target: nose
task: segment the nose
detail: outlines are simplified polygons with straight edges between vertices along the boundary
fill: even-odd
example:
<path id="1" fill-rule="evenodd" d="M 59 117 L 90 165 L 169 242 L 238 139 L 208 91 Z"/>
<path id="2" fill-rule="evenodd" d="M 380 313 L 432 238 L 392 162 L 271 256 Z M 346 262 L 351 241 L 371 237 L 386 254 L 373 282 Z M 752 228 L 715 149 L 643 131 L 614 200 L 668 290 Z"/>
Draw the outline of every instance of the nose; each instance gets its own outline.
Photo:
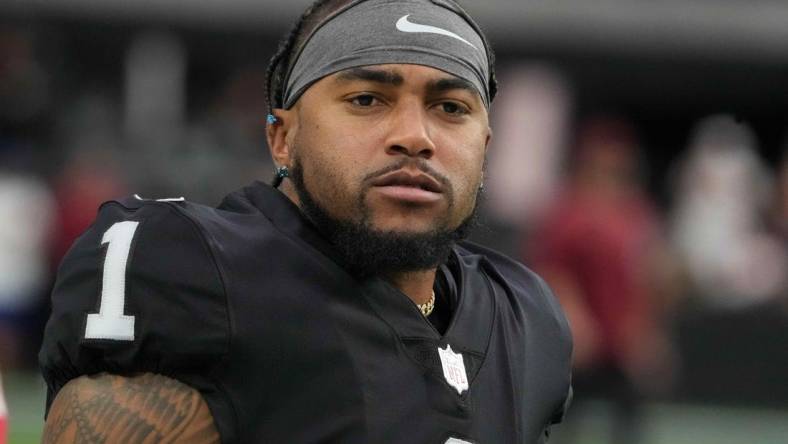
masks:
<path id="1" fill-rule="evenodd" d="M 428 159 L 434 155 L 435 146 L 430 134 L 430 125 L 427 112 L 421 104 L 415 101 L 406 103 L 400 103 L 391 113 L 389 126 L 388 137 L 385 145 L 387 153 L 391 155 L 406 155 L 410 157 L 417 157 Z"/>

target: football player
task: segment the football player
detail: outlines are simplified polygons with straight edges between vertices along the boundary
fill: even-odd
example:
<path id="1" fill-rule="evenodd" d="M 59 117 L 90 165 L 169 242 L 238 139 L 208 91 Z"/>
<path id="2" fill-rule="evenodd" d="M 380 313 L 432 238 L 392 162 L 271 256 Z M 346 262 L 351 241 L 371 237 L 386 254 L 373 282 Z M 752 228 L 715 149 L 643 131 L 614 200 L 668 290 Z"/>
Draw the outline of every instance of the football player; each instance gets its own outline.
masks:
<path id="1" fill-rule="evenodd" d="M 267 85 L 270 107 L 266 137 L 277 169 L 273 187 L 259 182 L 228 195 L 216 209 L 178 199 L 148 200 L 136 196 L 102 204 L 94 225 L 74 244 L 59 270 L 40 360 L 48 391 L 45 442 L 312 443 L 544 443 L 551 424 L 560 421 L 570 396 L 570 334 L 565 318 L 544 281 L 520 264 L 491 250 L 463 241 L 473 224 L 490 134 L 488 111 L 496 92 L 492 50 L 476 23 L 453 0 L 330 0 L 317 2 L 306 11 L 271 61 Z"/>

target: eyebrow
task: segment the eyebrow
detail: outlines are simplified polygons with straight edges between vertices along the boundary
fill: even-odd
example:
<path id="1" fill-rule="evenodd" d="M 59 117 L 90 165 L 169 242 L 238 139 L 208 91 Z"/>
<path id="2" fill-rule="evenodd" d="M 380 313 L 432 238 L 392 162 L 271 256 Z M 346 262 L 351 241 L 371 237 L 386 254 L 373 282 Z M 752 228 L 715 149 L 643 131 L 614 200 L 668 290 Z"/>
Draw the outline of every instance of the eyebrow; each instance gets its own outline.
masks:
<path id="1" fill-rule="evenodd" d="M 456 77 L 447 77 L 431 81 L 427 85 L 427 91 L 433 93 L 437 93 L 455 90 L 465 90 L 478 95 L 478 89 L 470 82 L 464 79 Z"/>
<path id="2" fill-rule="evenodd" d="M 402 75 L 396 72 L 385 70 L 360 67 L 345 70 L 339 73 L 335 80 L 341 82 L 366 81 L 378 83 L 386 85 L 399 86 L 404 83 L 404 79 Z M 455 90 L 463 90 L 471 93 L 475 95 L 479 94 L 478 90 L 470 81 L 457 77 L 451 76 L 429 81 L 426 87 L 428 93 L 435 94 Z"/>
<path id="3" fill-rule="evenodd" d="M 343 82 L 360 81 L 367 81 L 395 86 L 399 86 L 404 82 L 404 78 L 399 73 L 383 70 L 377 70 L 362 68 L 353 68 L 340 72 L 336 78 L 337 80 Z"/>

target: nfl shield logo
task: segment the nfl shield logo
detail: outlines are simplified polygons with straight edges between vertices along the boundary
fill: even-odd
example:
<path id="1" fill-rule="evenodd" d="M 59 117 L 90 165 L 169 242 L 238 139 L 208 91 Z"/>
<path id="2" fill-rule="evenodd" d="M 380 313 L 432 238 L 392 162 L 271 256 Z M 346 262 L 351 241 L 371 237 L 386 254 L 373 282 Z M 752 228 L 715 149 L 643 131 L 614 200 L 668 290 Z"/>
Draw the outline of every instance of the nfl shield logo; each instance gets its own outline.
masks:
<path id="1" fill-rule="evenodd" d="M 459 394 L 468 389 L 468 382 L 462 354 L 454 352 L 448 344 L 445 350 L 438 347 L 439 355 L 441 360 L 444 376 L 448 384 L 455 388 Z"/>

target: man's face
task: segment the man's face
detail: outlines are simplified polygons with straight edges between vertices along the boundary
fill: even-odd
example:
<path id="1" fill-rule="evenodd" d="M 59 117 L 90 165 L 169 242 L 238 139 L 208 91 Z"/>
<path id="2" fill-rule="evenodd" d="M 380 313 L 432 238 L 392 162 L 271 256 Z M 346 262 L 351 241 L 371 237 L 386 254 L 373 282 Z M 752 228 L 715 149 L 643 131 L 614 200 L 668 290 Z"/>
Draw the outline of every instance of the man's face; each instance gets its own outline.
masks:
<path id="1" fill-rule="evenodd" d="M 485 151 L 490 135 L 487 112 L 479 95 L 470 84 L 442 71 L 425 66 L 396 64 L 351 69 L 323 78 L 308 89 L 289 113 L 295 115 L 286 137 L 291 165 L 299 170 L 300 180 L 312 199 L 334 219 L 364 225 L 375 231 L 395 234 L 414 235 L 457 228 L 473 211 L 481 182 Z"/>

